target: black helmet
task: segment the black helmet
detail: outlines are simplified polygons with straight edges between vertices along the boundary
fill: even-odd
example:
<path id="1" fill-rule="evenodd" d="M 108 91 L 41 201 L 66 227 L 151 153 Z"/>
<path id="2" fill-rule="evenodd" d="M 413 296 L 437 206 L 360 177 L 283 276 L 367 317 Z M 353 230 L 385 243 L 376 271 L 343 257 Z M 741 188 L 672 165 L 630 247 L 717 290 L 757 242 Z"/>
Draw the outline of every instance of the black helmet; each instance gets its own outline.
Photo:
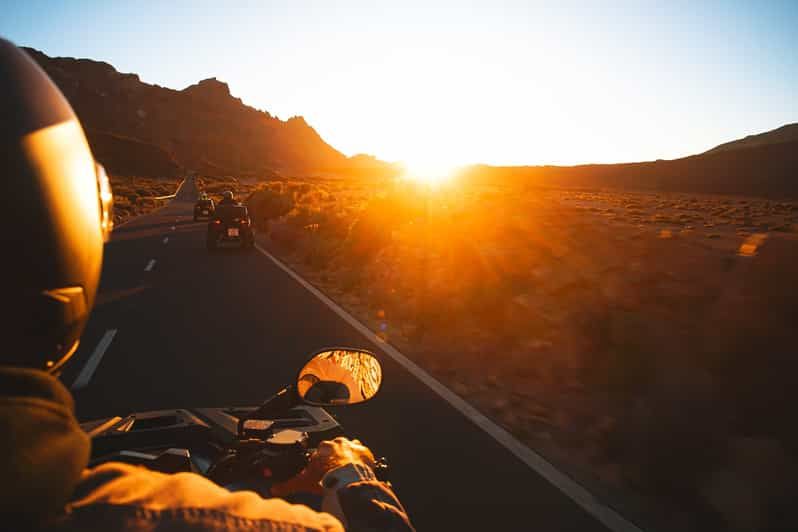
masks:
<path id="1" fill-rule="evenodd" d="M 0 39 L 0 136 L 0 159 L 2 210 L 6 226 L 3 232 L 5 299 L 0 365 L 38 368 L 55 373 L 75 350 L 93 305 L 101 270 L 103 246 L 112 225 L 111 211 L 112 199 L 108 180 L 102 167 L 95 163 L 80 124 L 64 96 L 43 71 L 29 56 L 8 41 Z"/>
<path id="2" fill-rule="evenodd" d="M 234 201 L 234 196 L 233 192 L 228 190 L 223 192 L 223 199 L 229 201 Z"/>

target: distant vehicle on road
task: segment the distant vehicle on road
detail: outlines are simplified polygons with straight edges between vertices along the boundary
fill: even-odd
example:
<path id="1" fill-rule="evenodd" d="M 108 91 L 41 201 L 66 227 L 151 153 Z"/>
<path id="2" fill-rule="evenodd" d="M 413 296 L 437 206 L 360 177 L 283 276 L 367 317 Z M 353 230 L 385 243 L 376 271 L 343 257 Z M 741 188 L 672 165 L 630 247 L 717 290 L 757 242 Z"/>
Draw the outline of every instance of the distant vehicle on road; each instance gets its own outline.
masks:
<path id="1" fill-rule="evenodd" d="M 201 218 L 210 219 L 214 215 L 215 209 L 215 205 L 212 199 L 208 198 L 203 195 L 196 203 L 194 207 L 194 213 L 193 218 L 195 222 Z"/>
<path id="2" fill-rule="evenodd" d="M 207 251 L 214 251 L 221 246 L 237 246 L 249 250 L 254 249 L 254 234 L 250 218 L 246 207 L 240 204 L 230 205 L 221 203 L 216 209 L 212 220 L 208 223 L 207 236 Z"/>

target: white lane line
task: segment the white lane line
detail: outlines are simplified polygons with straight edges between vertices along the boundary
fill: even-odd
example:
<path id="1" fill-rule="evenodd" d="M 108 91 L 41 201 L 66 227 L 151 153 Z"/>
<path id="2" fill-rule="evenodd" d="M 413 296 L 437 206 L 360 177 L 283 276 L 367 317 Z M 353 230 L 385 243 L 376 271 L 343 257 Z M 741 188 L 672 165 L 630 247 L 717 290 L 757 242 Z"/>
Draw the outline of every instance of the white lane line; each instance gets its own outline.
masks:
<path id="1" fill-rule="evenodd" d="M 111 343 L 117 332 L 117 329 L 108 329 L 96 347 L 85 365 L 72 385 L 70 389 L 77 390 L 86 387 Z"/>
<path id="2" fill-rule="evenodd" d="M 156 260 L 154 259 L 150 259 L 150 260 L 147 264 L 144 269 L 145 272 L 148 272 L 152 270 L 156 262 Z"/>
<path id="3" fill-rule="evenodd" d="M 163 238 L 163 244 L 167 244 L 169 240 L 168 236 Z"/>
<path id="4" fill-rule="evenodd" d="M 643 532 L 640 528 L 624 518 L 611 508 L 603 504 L 577 482 L 557 469 L 537 453 L 518 440 L 507 431 L 486 417 L 458 395 L 451 391 L 391 345 L 385 341 L 319 290 L 258 244 L 255 244 L 256 249 L 271 260 L 275 264 L 325 304 L 340 317 L 368 339 L 380 346 L 383 351 L 457 410 L 492 437 L 520 460 L 544 478 L 605 526 L 614 532 Z"/>

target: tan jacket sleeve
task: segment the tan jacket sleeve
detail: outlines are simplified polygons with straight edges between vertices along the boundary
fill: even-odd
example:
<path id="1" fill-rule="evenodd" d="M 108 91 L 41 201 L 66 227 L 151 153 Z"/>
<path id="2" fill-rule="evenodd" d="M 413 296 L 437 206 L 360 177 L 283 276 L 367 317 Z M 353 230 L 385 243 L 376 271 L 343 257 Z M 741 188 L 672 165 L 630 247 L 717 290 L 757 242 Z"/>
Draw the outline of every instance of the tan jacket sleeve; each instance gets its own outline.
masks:
<path id="1" fill-rule="evenodd" d="M 160 520 L 162 524 L 177 525 L 178 529 L 216 530 L 221 523 L 227 528 L 259 528 L 291 531 L 298 530 L 343 531 L 343 524 L 330 514 L 317 512 L 305 506 L 290 504 L 280 499 L 265 499 L 253 492 L 231 492 L 198 475 L 190 473 L 166 474 L 151 471 L 144 468 L 121 463 L 106 463 L 84 473 L 69 509 L 73 517 L 94 517 L 127 523 L 144 520 L 153 524 Z"/>

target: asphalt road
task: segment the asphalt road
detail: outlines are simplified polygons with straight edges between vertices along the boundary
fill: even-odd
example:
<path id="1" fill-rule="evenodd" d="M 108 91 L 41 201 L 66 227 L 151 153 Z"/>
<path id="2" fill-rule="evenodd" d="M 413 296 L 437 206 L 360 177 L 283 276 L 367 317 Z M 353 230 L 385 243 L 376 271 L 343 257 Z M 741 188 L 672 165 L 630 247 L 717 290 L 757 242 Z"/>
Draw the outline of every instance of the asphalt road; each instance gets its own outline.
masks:
<path id="1" fill-rule="evenodd" d="M 384 370 L 384 386 L 378 397 L 368 403 L 333 411 L 350 437 L 357 437 L 391 462 L 394 487 L 419 530 L 607 530 L 589 514 L 431 390 L 258 251 L 208 254 L 204 245 L 205 223 L 193 223 L 190 212 L 197 192 L 190 180 L 167 207 L 117 228 L 106 249 L 103 275 L 97 304 L 71 368 L 63 376 L 67 384 L 73 382 L 105 334 L 114 328 L 117 332 L 86 387 L 76 392 L 78 418 L 85 420 L 145 410 L 256 404 L 294 379 L 297 370 L 311 352 L 326 346 L 348 345 L 368 348 L 379 354 Z"/>

